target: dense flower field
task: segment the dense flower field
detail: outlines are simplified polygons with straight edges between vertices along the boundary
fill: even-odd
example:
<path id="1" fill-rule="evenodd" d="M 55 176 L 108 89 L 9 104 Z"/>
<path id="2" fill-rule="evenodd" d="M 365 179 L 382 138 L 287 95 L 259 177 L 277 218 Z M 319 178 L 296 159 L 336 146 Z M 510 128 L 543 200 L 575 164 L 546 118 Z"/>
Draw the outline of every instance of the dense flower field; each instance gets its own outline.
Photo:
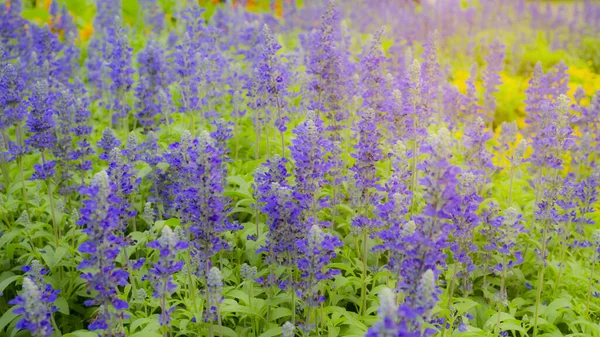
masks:
<path id="1" fill-rule="evenodd" d="M 600 178 L 600 2 L 584 1 L 563 3 L 518 0 L 426 1 L 374 0 L 320 0 L 222 3 L 144 0 L 41 2 L 9 0 L 0 5 L 0 336 L 148 336 L 268 337 L 273 336 L 382 336 L 600 336 L 600 217 L 598 197 Z"/>

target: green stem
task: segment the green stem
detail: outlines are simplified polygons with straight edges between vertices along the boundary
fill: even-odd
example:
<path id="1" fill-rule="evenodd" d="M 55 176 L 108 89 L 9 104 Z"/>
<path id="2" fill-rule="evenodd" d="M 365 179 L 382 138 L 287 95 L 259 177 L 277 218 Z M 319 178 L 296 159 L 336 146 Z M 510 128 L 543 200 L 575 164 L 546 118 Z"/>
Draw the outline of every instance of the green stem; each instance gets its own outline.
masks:
<path id="1" fill-rule="evenodd" d="M 541 300 L 542 290 L 544 282 L 545 265 L 545 261 L 542 266 L 539 273 L 538 282 L 538 286 L 536 298 L 535 314 L 534 319 L 534 330 L 533 337 L 536 337 L 538 332 L 538 322 L 539 308 L 541 304 Z M 547 240 L 547 221 L 544 220 L 542 239 L 543 240 L 541 254 L 543 259 L 545 260 L 546 242 Z"/>
<path id="2" fill-rule="evenodd" d="M 513 180 L 514 182 L 514 169 L 513 165 L 511 165 L 510 174 L 510 178 L 508 194 L 507 206 L 510 207 L 512 202 Z"/>
<path id="3" fill-rule="evenodd" d="M 411 213 L 412 214 L 416 213 L 416 208 L 417 202 L 416 198 L 417 180 L 418 176 L 417 171 L 417 166 L 419 154 L 418 143 L 418 135 L 417 137 L 418 120 L 416 114 L 413 120 L 413 125 L 415 134 L 413 148 L 412 168 L 411 191 L 413 194 L 412 198 Z M 413 111 L 416 111 L 416 107 L 413 103 Z"/>
<path id="4" fill-rule="evenodd" d="M 4 179 L 5 192 L 8 197 L 9 191 L 9 175 L 6 163 L 3 162 L 1 166 L 2 172 Z"/>
<path id="5" fill-rule="evenodd" d="M 220 312 L 220 307 L 218 303 L 216 305 L 217 313 L 217 317 L 219 329 L 219 337 L 223 337 L 223 333 L 222 322 Z"/>
<path id="6" fill-rule="evenodd" d="M 295 311 L 296 307 L 295 290 L 296 292 L 295 285 L 295 272 L 294 274 L 295 269 L 292 265 L 290 268 L 291 270 L 290 272 L 291 284 L 292 306 L 292 323 L 295 327 Z"/>
<path id="7" fill-rule="evenodd" d="M 254 296 L 253 286 L 251 281 L 245 281 L 247 282 L 247 286 L 249 289 L 248 294 L 249 292 L 250 296 L 248 302 L 250 309 L 253 310 L 252 300 Z M 255 316 L 253 315 L 251 319 L 252 321 L 252 325 L 254 336 L 257 337 L 258 335 L 258 326 L 257 321 Z"/>
<path id="8" fill-rule="evenodd" d="M 448 301 L 447 305 L 449 316 L 449 322 L 450 320 L 453 301 L 453 297 L 456 285 L 455 280 L 457 273 L 457 266 L 455 263 L 453 270 L 452 277 L 450 281 L 450 285 L 448 297 Z M 441 336 L 442 337 L 444 337 L 447 329 L 445 324 L 444 324 L 442 329 Z M 451 329 L 452 325 L 450 325 Z"/>
<path id="9" fill-rule="evenodd" d="M 368 250 L 367 252 L 368 246 L 368 235 L 366 230 L 363 235 L 363 263 L 362 282 L 361 301 L 361 305 L 360 316 L 364 315 L 366 311 L 367 299 L 367 293 L 366 295 L 367 288 L 367 284 L 366 280 L 368 263 L 367 259 L 368 257 Z"/>
<path id="10" fill-rule="evenodd" d="M 196 293 L 196 288 L 195 279 L 192 274 L 191 265 L 191 250 L 189 249 L 187 250 L 186 261 L 187 259 L 186 264 L 188 266 L 187 271 L 189 283 L 188 286 L 188 293 L 192 300 L 193 308 L 192 312 L 195 317 L 197 308 Z"/>
<path id="11" fill-rule="evenodd" d="M 284 135 L 283 131 L 280 131 L 281 145 L 281 147 L 282 157 L 285 158 L 285 146 Z M 277 104 L 278 117 L 280 122 L 283 123 L 282 117 L 281 106 L 279 101 L 279 97 L 277 96 L 276 104 Z"/>
<path id="12" fill-rule="evenodd" d="M 29 214 L 29 209 L 27 196 L 25 184 L 24 173 L 22 162 L 22 158 L 19 156 L 17 156 L 17 161 L 19 168 L 21 181 L 22 183 L 22 192 L 23 202 L 25 203 L 25 207 L 28 214 Z"/>
<path id="13" fill-rule="evenodd" d="M 558 290 L 564 268 L 566 253 L 567 241 L 569 236 L 571 224 L 571 220 L 570 218 L 565 229 L 565 234 L 563 242 L 561 244 L 561 249 L 559 270 L 557 275 L 557 279 L 556 279 L 554 292 L 555 294 Z"/>
<path id="14" fill-rule="evenodd" d="M 590 306 L 591 300 L 592 286 L 594 279 L 594 273 L 596 261 L 596 251 L 597 251 L 599 247 L 597 246 L 593 253 L 594 254 L 594 258 L 592 264 L 591 272 L 588 287 L 587 305 L 586 310 L 586 315 L 589 319 L 590 317 Z"/>
<path id="15" fill-rule="evenodd" d="M 60 230 L 59 225 L 56 220 L 55 210 L 54 203 L 52 187 L 52 184 L 50 179 L 48 179 L 47 182 L 48 191 L 50 207 L 50 211 L 53 223 L 56 239 L 56 246 L 58 247 L 59 242 L 60 238 Z M 41 154 L 42 164 L 44 167 L 46 162 L 45 159 L 44 152 L 42 150 Z"/>
<path id="16" fill-rule="evenodd" d="M 505 286 L 506 274 L 507 256 L 505 253 L 503 260 L 501 278 L 500 292 L 500 296 L 504 297 L 505 296 L 506 288 Z M 497 314 L 497 320 L 495 330 L 495 336 L 499 336 L 500 323 L 500 319 L 502 310 L 502 303 L 499 303 L 499 308 Z"/>
<path id="17" fill-rule="evenodd" d="M 261 129 L 260 122 L 260 111 L 256 111 L 255 114 L 255 141 L 255 158 L 256 160 L 260 159 L 259 142 L 260 144 L 260 133 Z"/>

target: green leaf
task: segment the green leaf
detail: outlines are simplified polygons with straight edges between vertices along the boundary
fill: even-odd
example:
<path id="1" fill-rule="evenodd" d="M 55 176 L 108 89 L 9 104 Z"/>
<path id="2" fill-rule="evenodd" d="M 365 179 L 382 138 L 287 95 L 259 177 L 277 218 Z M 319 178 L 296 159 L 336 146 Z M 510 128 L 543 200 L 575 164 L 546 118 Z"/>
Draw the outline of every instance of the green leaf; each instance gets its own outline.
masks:
<path id="1" fill-rule="evenodd" d="M 0 332 L 4 330 L 4 328 L 10 324 L 14 319 L 18 317 L 19 316 L 12 311 L 14 310 L 10 310 L 6 312 L 0 318 Z"/>
<path id="2" fill-rule="evenodd" d="M 98 333 L 86 330 L 79 330 L 66 334 L 64 334 L 63 337 L 97 337 L 98 335 Z"/>
<path id="3" fill-rule="evenodd" d="M 9 285 L 17 280 L 23 276 L 19 275 L 15 275 L 11 272 L 5 272 L 0 279 L 2 279 L 2 281 L 0 283 L 0 293 L 2 293 Z M 12 276 L 4 276 L 8 274 L 8 275 L 12 274 Z"/>
<path id="4" fill-rule="evenodd" d="M 34 21 L 43 22 L 47 22 L 50 16 L 48 12 L 45 10 L 41 8 L 29 8 L 24 10 L 23 10 L 21 14 L 24 19 Z"/>
<path id="5" fill-rule="evenodd" d="M 564 298 L 560 298 L 551 302 L 546 308 L 544 312 L 546 320 L 550 323 L 554 324 L 558 317 L 566 310 L 571 307 L 571 300 Z"/>
<path id="6" fill-rule="evenodd" d="M 164 336 L 160 333 L 153 331 L 140 331 L 129 336 L 132 337 L 162 337 Z"/>
<path id="7" fill-rule="evenodd" d="M 459 302 L 454 304 L 455 309 L 456 309 L 459 314 L 463 314 L 465 313 L 472 308 L 473 308 L 479 305 L 480 304 L 476 302 L 467 298 L 462 298 Z"/>
<path id="8" fill-rule="evenodd" d="M 55 304 L 58 309 L 58 311 L 66 315 L 68 315 L 70 314 L 69 305 L 67 301 L 64 297 L 58 297 L 55 303 Z"/>
<path id="9" fill-rule="evenodd" d="M 271 337 L 278 336 L 282 334 L 282 328 L 280 327 L 273 327 L 261 334 L 259 337 Z"/>

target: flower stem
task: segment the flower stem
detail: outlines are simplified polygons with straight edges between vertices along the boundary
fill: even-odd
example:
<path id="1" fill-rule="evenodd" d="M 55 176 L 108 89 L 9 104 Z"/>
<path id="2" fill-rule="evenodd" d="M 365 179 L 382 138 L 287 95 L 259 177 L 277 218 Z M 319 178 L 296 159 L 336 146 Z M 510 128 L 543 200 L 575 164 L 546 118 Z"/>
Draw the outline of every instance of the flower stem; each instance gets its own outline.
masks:
<path id="1" fill-rule="evenodd" d="M 57 246 L 58 246 L 60 238 L 60 232 L 59 225 L 56 220 L 55 210 L 54 203 L 52 187 L 51 179 L 49 177 L 47 180 L 47 184 L 50 206 L 50 211 L 53 223 L 54 231 L 55 231 L 56 241 Z M 42 150 L 41 154 L 42 164 L 44 168 L 46 163 L 44 153 Z"/>
<path id="2" fill-rule="evenodd" d="M 500 293 L 500 297 L 501 295 L 503 299 L 504 298 L 506 291 L 505 287 L 506 273 L 507 260 L 507 256 L 505 253 L 503 260 L 501 276 Z M 498 315 L 495 330 L 495 335 L 498 336 L 500 331 L 500 320 L 502 309 L 500 304 L 497 314 Z"/>
<path id="3" fill-rule="evenodd" d="M 592 285 L 594 281 L 594 274 L 595 266 L 597 258 L 596 259 L 597 254 L 597 250 L 600 250 L 600 246 L 596 246 L 596 248 L 593 253 L 594 254 L 594 258 L 592 263 L 591 272 L 589 280 L 588 289 L 587 303 L 586 310 L 586 315 L 589 319 L 590 317 L 590 306 L 592 289 Z"/>
<path id="4" fill-rule="evenodd" d="M 541 304 L 541 300 L 542 290 L 544 282 L 545 264 L 545 256 L 547 236 L 547 221 L 544 220 L 542 243 L 542 248 L 541 253 L 543 261 L 539 274 L 538 281 L 538 286 L 536 298 L 535 314 L 534 321 L 534 330 L 533 337 L 536 337 L 538 332 L 538 325 L 537 327 L 538 320 L 539 308 Z"/>
<path id="5" fill-rule="evenodd" d="M 449 315 L 449 319 L 450 321 L 453 301 L 453 297 L 455 290 L 456 285 L 455 281 L 457 273 L 457 266 L 455 263 L 453 270 L 452 274 L 453 274 L 451 279 L 450 281 L 450 285 L 448 297 L 448 301 L 447 306 Z M 441 337 L 444 337 L 447 329 L 447 324 L 443 324 L 442 332 L 441 333 Z M 451 324 L 450 327 L 451 329 Z"/>
<path id="6" fill-rule="evenodd" d="M 368 246 L 367 247 L 368 239 L 368 235 L 366 230 L 363 235 L 363 265 L 362 280 L 361 303 L 360 316 L 364 315 L 366 311 L 367 299 L 367 281 L 366 281 L 368 262 L 367 260 L 368 256 L 368 250 L 367 252 Z"/>

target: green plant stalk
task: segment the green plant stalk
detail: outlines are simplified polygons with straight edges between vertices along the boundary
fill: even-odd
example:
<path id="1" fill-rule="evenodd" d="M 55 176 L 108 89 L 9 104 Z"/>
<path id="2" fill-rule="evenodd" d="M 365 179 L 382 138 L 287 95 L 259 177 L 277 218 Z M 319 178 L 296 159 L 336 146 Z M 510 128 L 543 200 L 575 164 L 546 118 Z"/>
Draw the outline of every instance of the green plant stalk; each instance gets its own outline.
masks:
<path id="1" fill-rule="evenodd" d="M 264 124 L 266 135 L 266 144 L 267 158 L 269 158 L 271 157 L 270 146 L 270 125 L 267 123 Z"/>
<path id="2" fill-rule="evenodd" d="M 163 293 L 160 300 L 161 310 L 162 321 L 165 322 L 166 320 L 166 313 L 167 309 L 166 304 L 166 292 L 167 282 L 163 282 Z M 167 337 L 168 332 L 170 329 L 170 325 L 167 325 L 163 327 L 163 337 Z"/>
<path id="3" fill-rule="evenodd" d="M 248 302 L 249 306 L 252 311 L 253 309 L 252 299 L 255 297 L 254 296 L 253 286 L 251 282 L 246 281 L 247 284 L 249 297 Z M 257 337 L 258 335 L 258 326 L 257 321 L 255 315 L 252 315 L 252 327 L 254 336 Z"/>
<path id="4" fill-rule="evenodd" d="M 255 130 L 255 158 L 256 160 L 260 159 L 260 151 L 259 147 L 260 139 L 260 133 L 261 129 L 260 124 L 260 111 L 255 112 L 255 120 L 254 124 Z"/>
<path id="5" fill-rule="evenodd" d="M 205 308 L 203 310 L 203 315 L 206 315 L 208 311 L 209 311 L 211 307 L 210 298 L 210 294 L 208 290 L 208 279 L 207 279 L 209 272 L 209 265 L 210 264 L 206 263 L 205 278 L 205 284 L 207 291 L 205 291 L 205 299 L 204 297 L 205 303 Z M 210 323 L 208 319 L 205 320 L 208 322 L 209 337 L 213 337 L 214 336 L 212 320 L 211 319 Z"/>
<path id="6" fill-rule="evenodd" d="M 295 327 L 295 312 L 296 308 L 295 289 L 295 269 L 292 265 L 290 268 L 291 288 L 291 292 L 292 298 L 291 302 L 292 308 L 292 323 Z"/>
<path id="7" fill-rule="evenodd" d="M 324 333 L 325 327 L 325 320 L 324 307 L 324 303 L 323 301 L 320 305 L 320 317 L 321 329 Z M 325 295 L 324 284 L 321 284 L 321 287 L 323 295 Z"/>
<path id="8" fill-rule="evenodd" d="M 223 337 L 222 321 L 221 319 L 220 308 L 220 307 L 217 303 L 216 307 L 217 309 L 217 317 L 219 329 L 219 337 Z"/>
<path id="9" fill-rule="evenodd" d="M 22 194 L 23 200 L 25 204 L 25 208 L 28 214 L 29 214 L 29 206 L 27 200 L 27 196 L 25 184 L 24 173 L 22 162 L 22 158 L 19 156 L 17 156 L 17 162 L 19 167 L 20 175 L 22 186 Z"/>
<path id="10" fill-rule="evenodd" d="M 593 253 L 594 254 L 594 258 L 592 263 L 591 272 L 588 285 L 587 305 L 586 310 L 586 316 L 591 319 L 590 314 L 590 305 L 591 301 L 592 285 L 594 278 L 594 273 L 596 261 L 597 251 L 599 247 L 597 246 Z"/>
<path id="11" fill-rule="evenodd" d="M 448 297 L 448 301 L 447 306 L 449 314 L 451 313 L 451 309 L 453 302 L 453 297 L 455 290 L 456 285 L 455 280 L 457 273 L 457 266 L 455 265 L 453 269 L 452 277 L 450 281 L 450 287 Z M 442 329 L 441 336 L 442 337 L 444 337 L 447 329 L 446 326 L 448 325 L 444 324 Z M 451 323 L 450 328 L 453 327 Z M 452 316 L 450 315 L 449 319 Z"/>
<path id="12" fill-rule="evenodd" d="M 193 310 L 194 316 L 198 307 L 197 308 L 196 294 L 196 290 L 195 279 L 192 275 L 191 266 L 191 250 L 187 248 L 187 253 L 185 257 L 186 259 L 186 265 L 188 266 L 187 271 L 189 281 L 188 288 L 188 292 L 192 300 Z"/>
<path id="13" fill-rule="evenodd" d="M 360 316 L 364 315 L 366 311 L 367 299 L 367 293 L 366 295 L 367 285 L 366 279 L 368 260 L 367 262 L 368 254 L 367 248 L 368 249 L 367 243 L 368 244 L 367 238 L 368 240 L 368 235 L 366 230 L 363 235 L 363 263 L 362 282 L 361 299 L 361 303 Z"/>
<path id="14" fill-rule="evenodd" d="M 189 130 L 192 135 L 194 135 L 195 131 L 195 127 L 194 114 L 192 111 L 190 114 L 189 112 L 190 118 L 190 127 L 189 125 L 190 130 Z"/>
<path id="15" fill-rule="evenodd" d="M 416 206 L 417 202 L 416 198 L 417 180 L 417 166 L 419 154 L 418 143 L 418 136 L 416 135 L 416 131 L 418 127 L 418 120 L 415 115 L 413 121 L 413 126 L 415 131 L 415 135 L 413 147 L 412 170 L 411 188 L 411 192 L 413 193 L 412 197 L 411 214 L 414 214 L 416 211 Z M 413 104 L 413 111 L 416 111 L 416 104 Z"/>
<path id="16" fill-rule="evenodd" d="M 257 238 L 256 237 L 257 241 L 260 235 L 259 224 L 259 216 L 258 203 L 255 208 L 255 216 L 256 232 Z"/>
<path id="17" fill-rule="evenodd" d="M 7 196 L 9 193 L 9 175 L 6 163 L 4 161 L 1 166 L 2 172 L 4 178 L 4 182 L 5 192 Z"/>
<path id="18" fill-rule="evenodd" d="M 544 281 L 545 266 L 542 265 L 539 273 L 538 280 L 538 286 L 536 298 L 535 314 L 534 321 L 534 330 L 533 337 L 536 337 L 538 332 L 538 324 L 537 326 L 538 320 L 539 308 L 541 304 L 541 298 Z M 543 258 L 545 259 L 546 244 L 547 238 L 547 230 L 548 222 L 544 221 L 542 240 L 543 240 L 541 253 Z"/>
<path id="19" fill-rule="evenodd" d="M 512 164 L 511 166 L 510 173 L 510 177 L 508 195 L 507 202 L 507 206 L 510 207 L 512 202 L 512 196 L 514 177 L 514 168 Z"/>
<path id="20" fill-rule="evenodd" d="M 3 175 L 5 181 L 4 185 L 7 196 L 9 192 L 9 181 L 10 183 L 9 176 L 9 172 L 7 167 L 7 163 L 3 161 L 1 167 Z M 0 136 L 1 137 L 3 138 L 3 142 L 4 144 L 8 144 L 8 136 L 4 133 L 3 132 Z"/>
<path id="21" fill-rule="evenodd" d="M 269 266 L 269 272 L 268 293 L 267 319 L 266 323 L 265 324 L 265 331 L 268 330 L 268 324 L 270 323 L 271 317 L 272 303 L 274 295 L 274 290 L 271 281 L 274 274 L 272 262 Z"/>
<path id="22" fill-rule="evenodd" d="M 565 235 L 564 240 L 561 245 L 560 261 L 559 270 L 557 276 L 557 278 L 555 284 L 554 295 L 558 291 L 562 275 L 564 268 L 566 253 L 567 241 L 569 236 L 571 225 L 571 221 L 572 221 L 569 217 L 569 220 L 565 229 Z"/>
<path id="23" fill-rule="evenodd" d="M 137 231 L 136 220 L 136 216 L 133 216 L 132 219 L 132 226 L 133 232 L 135 232 Z M 131 196 L 131 205 L 135 211 L 135 194 L 132 193 Z"/>
<path id="24" fill-rule="evenodd" d="M 60 238 L 60 230 L 59 225 L 56 220 L 54 201 L 53 196 L 51 179 L 47 179 L 47 184 L 49 199 L 51 216 L 55 233 L 56 239 L 56 244 L 58 248 L 58 246 Z M 45 158 L 44 151 L 41 152 L 42 165 L 45 166 L 46 160 L 45 162 Z"/>
<path id="25" fill-rule="evenodd" d="M 237 110 L 235 113 L 234 120 L 234 127 L 235 147 L 235 161 L 237 162 L 239 158 L 238 154 L 239 152 L 239 130 L 238 132 L 239 124 L 239 118 Z"/>
<path id="26" fill-rule="evenodd" d="M 281 147 L 282 157 L 285 158 L 285 144 L 284 135 L 283 131 L 280 131 L 281 145 Z M 281 105 L 279 100 L 279 96 L 277 96 L 276 102 L 277 106 L 278 116 L 280 122 L 282 122 L 282 118 Z"/>
<path id="27" fill-rule="evenodd" d="M 501 278 L 500 293 L 503 297 L 506 291 L 505 286 L 506 274 L 507 256 L 505 253 L 503 260 Z M 500 331 L 499 332 L 500 326 L 500 318 L 502 310 L 502 305 L 500 302 L 499 308 L 497 313 L 498 315 L 495 330 L 495 335 L 498 336 Z"/>

